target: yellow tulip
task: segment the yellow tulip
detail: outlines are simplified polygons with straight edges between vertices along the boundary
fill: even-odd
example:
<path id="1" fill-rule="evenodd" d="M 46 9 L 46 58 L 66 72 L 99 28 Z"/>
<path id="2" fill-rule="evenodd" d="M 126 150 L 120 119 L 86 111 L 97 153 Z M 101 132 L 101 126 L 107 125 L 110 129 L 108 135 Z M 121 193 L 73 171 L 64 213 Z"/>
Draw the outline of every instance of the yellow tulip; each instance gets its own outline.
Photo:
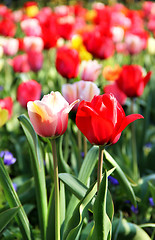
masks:
<path id="1" fill-rule="evenodd" d="M 7 122 L 8 118 L 8 110 L 4 109 L 1 109 L 0 107 L 0 127 L 1 127 Z"/>

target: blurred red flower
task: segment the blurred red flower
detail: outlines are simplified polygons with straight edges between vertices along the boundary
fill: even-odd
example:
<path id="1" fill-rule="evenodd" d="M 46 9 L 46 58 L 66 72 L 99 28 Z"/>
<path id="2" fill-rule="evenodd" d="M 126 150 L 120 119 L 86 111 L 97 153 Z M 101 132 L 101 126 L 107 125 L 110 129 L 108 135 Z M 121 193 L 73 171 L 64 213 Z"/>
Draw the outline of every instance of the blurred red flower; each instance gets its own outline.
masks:
<path id="1" fill-rule="evenodd" d="M 79 68 L 80 61 L 78 52 L 74 49 L 69 48 L 65 46 L 58 48 L 56 56 L 56 68 L 59 74 L 60 74 L 64 77 L 68 79 L 74 78 L 77 77 Z"/>
<path id="2" fill-rule="evenodd" d="M 13 101 L 11 97 L 5 97 L 4 99 L 0 99 L 0 108 L 8 110 L 8 119 L 10 119 L 12 115 L 13 105 Z"/>
<path id="3" fill-rule="evenodd" d="M 119 139 L 121 135 L 121 132 L 132 122 L 138 119 L 143 118 L 143 116 L 139 114 L 133 114 L 126 116 L 124 111 L 122 107 L 118 102 L 114 96 L 113 94 L 102 94 L 104 95 L 94 96 L 94 97 L 91 102 L 82 101 L 79 106 L 77 111 L 76 120 L 76 124 L 77 126 L 80 130 L 86 137 L 91 144 L 102 145 L 107 145 L 116 143 Z"/>
<path id="4" fill-rule="evenodd" d="M 30 80 L 26 82 L 23 82 L 18 86 L 17 91 L 17 100 L 20 104 L 22 107 L 26 108 L 27 106 L 28 101 L 32 101 L 39 100 L 41 96 L 41 86 L 37 81 L 33 80 Z"/>
<path id="5" fill-rule="evenodd" d="M 30 69 L 35 72 L 39 71 L 42 67 L 43 63 L 43 56 L 42 52 L 33 50 L 31 50 L 27 52 L 28 60 L 29 66 L 30 64 Z"/>
<path id="6" fill-rule="evenodd" d="M 16 26 L 14 22 L 8 18 L 5 18 L 1 20 L 0 23 L 0 35 L 12 37 L 14 37 L 14 36 L 16 32 Z"/>
<path id="7" fill-rule="evenodd" d="M 145 87 L 148 82 L 149 81 L 151 76 L 151 72 L 148 72 L 146 76 L 143 76 L 143 71 L 141 66 L 137 65 L 124 65 L 122 68 L 122 70 L 116 82 L 119 88 L 129 97 L 138 97 L 142 95 Z"/>
<path id="8" fill-rule="evenodd" d="M 95 57 L 101 59 L 106 59 L 112 56 L 113 56 L 114 52 L 115 52 L 115 47 L 111 37 L 106 35 L 105 36 L 105 31 L 104 33 L 98 30 L 100 29 L 96 28 L 94 31 L 85 33 L 84 36 L 84 44 L 89 52 Z M 107 31 L 109 31 L 108 28 Z"/>

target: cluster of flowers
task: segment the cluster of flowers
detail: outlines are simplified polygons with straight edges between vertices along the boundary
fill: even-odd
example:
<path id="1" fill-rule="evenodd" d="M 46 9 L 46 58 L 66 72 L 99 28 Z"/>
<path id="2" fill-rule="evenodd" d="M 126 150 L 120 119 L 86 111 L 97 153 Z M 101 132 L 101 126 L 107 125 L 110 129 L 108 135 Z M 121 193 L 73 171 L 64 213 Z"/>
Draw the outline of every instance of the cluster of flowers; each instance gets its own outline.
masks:
<path id="1" fill-rule="evenodd" d="M 0 48 L 3 53 L 8 56 L 7 63 L 12 66 L 14 72 L 22 73 L 31 71 L 38 72 L 43 66 L 43 52 L 52 48 L 56 48 L 55 66 L 58 73 L 68 80 L 77 77 L 82 80 L 72 83 L 68 83 L 62 86 L 62 93 L 65 98 L 70 104 L 77 99 L 91 101 L 95 95 L 100 95 L 100 90 L 94 82 L 95 82 L 101 73 L 105 79 L 110 80 L 110 84 L 104 86 L 103 92 L 108 93 L 113 93 L 121 105 L 123 105 L 127 97 L 136 97 L 142 94 L 145 86 L 150 78 L 151 72 L 144 74 L 143 68 L 138 65 L 125 65 L 121 67 L 116 65 L 113 69 L 109 66 L 102 69 L 102 64 L 96 59 L 106 59 L 113 56 L 115 52 L 123 54 L 137 54 L 146 49 L 152 49 L 149 44 L 154 44 L 154 39 L 150 36 L 155 30 L 154 12 L 155 4 L 149 1 L 144 3 L 142 10 L 130 10 L 122 4 L 118 3 L 113 6 L 107 6 L 102 3 L 94 3 L 91 10 L 86 9 L 82 5 L 78 4 L 71 6 L 58 6 L 53 9 L 49 7 L 39 8 L 36 2 L 26 2 L 22 9 L 15 11 L 11 10 L 4 5 L 0 5 Z M 20 103 L 22 107 L 26 108 L 28 101 L 40 100 L 41 94 L 41 85 L 35 80 L 30 80 L 22 83 L 18 86 L 17 93 L 17 99 Z M 9 96 L 0 100 L 0 112 L 4 120 L 0 122 L 1 127 L 12 114 L 13 100 Z M 18 37 L 19 28 L 24 37 Z M 79 104 L 76 104 L 72 110 L 77 110 Z M 145 30 L 147 25 L 148 31 Z M 4 108 L 7 112 L 3 112 Z"/>

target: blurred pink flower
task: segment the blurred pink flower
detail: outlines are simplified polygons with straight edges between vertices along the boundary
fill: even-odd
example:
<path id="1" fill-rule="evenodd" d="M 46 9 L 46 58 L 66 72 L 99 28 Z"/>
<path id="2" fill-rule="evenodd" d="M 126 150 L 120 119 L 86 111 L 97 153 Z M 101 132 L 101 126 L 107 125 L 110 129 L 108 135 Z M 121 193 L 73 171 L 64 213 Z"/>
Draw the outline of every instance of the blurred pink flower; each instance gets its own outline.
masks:
<path id="1" fill-rule="evenodd" d="M 28 18 L 30 19 L 26 19 L 21 22 L 21 27 L 24 32 L 26 35 L 27 36 L 41 36 L 42 32 L 42 30 L 38 20 L 33 18 L 34 19 Z"/>
<path id="2" fill-rule="evenodd" d="M 24 37 L 23 42 L 24 46 L 24 50 L 26 51 L 33 50 L 38 51 L 42 51 L 44 47 L 44 43 L 42 39 L 43 38 L 32 36 L 26 36 L 28 37 Z"/>
<path id="3" fill-rule="evenodd" d="M 81 79 L 85 81 L 90 81 L 94 82 L 98 77 L 101 72 L 102 65 L 97 62 L 97 60 L 91 60 L 87 61 L 83 61 L 81 64 Z"/>
<path id="4" fill-rule="evenodd" d="M 62 94 L 66 100 L 70 103 L 76 100 L 76 99 L 80 99 L 80 101 L 84 100 L 87 101 L 91 101 L 94 96 L 100 94 L 100 90 L 95 83 L 89 81 L 85 81 L 81 80 L 81 81 L 76 82 L 72 84 L 64 84 L 62 87 Z M 74 110 L 76 111 L 78 107 L 79 104 L 76 104 L 73 109 Z"/>
<path id="5" fill-rule="evenodd" d="M 13 38 L 5 38 L 4 45 L 3 44 L 4 53 L 7 55 L 12 56 L 16 54 L 17 54 L 19 47 L 19 41 L 17 39 Z"/>

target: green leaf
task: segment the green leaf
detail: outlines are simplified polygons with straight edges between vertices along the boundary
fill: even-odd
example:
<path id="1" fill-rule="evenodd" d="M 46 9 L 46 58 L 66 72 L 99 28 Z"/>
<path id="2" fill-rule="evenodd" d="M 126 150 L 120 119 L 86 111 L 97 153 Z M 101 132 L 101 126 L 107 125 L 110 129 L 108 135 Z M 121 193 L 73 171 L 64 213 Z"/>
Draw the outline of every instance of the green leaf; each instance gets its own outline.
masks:
<path id="1" fill-rule="evenodd" d="M 40 226 L 41 230 L 42 238 L 45 239 L 46 232 L 47 218 L 47 199 L 46 186 L 44 168 L 43 157 L 41 149 L 41 145 L 39 141 L 38 137 L 31 123 L 28 118 L 24 115 L 22 115 L 18 117 L 18 118 L 26 136 L 32 153 L 31 162 L 34 178 L 35 184 L 36 196 L 38 211 Z"/>
<path id="2" fill-rule="evenodd" d="M 66 212 L 66 208 L 65 193 L 65 187 L 63 183 L 64 182 L 60 182 L 60 210 L 61 208 L 60 213 L 60 225 L 61 235 L 62 237 L 64 226 L 65 216 Z"/>
<path id="3" fill-rule="evenodd" d="M 63 183 L 67 184 L 66 185 L 71 191 L 78 199 L 82 199 L 86 193 L 86 192 L 88 189 L 85 185 L 74 176 L 70 174 L 65 173 L 61 173 L 60 172 L 59 177 Z"/>
<path id="4" fill-rule="evenodd" d="M 146 228 L 150 227 L 155 228 L 155 223 L 143 223 L 145 224 L 140 224 L 139 227 L 143 228 L 147 227 Z"/>
<path id="5" fill-rule="evenodd" d="M 79 203 L 75 209 L 71 218 L 69 222 L 66 230 L 63 237 L 64 240 L 72 240 L 77 238 L 75 237 L 79 234 L 79 230 L 80 232 L 82 227 L 84 217 L 85 215 L 85 210 L 89 209 L 88 208 L 88 205 L 94 196 L 97 190 L 97 184 L 96 184 L 92 186 L 88 189 L 88 190 L 85 196 Z"/>
<path id="6" fill-rule="evenodd" d="M 21 206 L 16 216 L 15 217 L 16 220 L 20 229 L 24 240 L 31 240 L 31 233 L 28 219 L 19 199 L 19 198 L 12 184 L 12 182 L 5 168 L 2 158 L 0 158 L 0 182 L 4 191 L 5 197 L 10 207 L 12 208 Z"/>
<path id="7" fill-rule="evenodd" d="M 123 239 L 128 240 L 151 240 L 151 239 L 147 233 L 141 228 L 138 225 L 128 222 L 124 219 L 123 218 L 120 224 L 119 221 L 120 221 L 119 219 L 115 219 L 113 222 L 113 232 L 114 234 L 117 230 L 118 225 L 119 223 L 119 228 L 117 240 L 125 240 Z"/>
<path id="8" fill-rule="evenodd" d="M 128 197 L 134 206 L 136 206 L 136 197 L 130 183 L 126 177 L 123 171 L 122 170 L 112 157 L 105 149 L 104 154 L 105 156 L 103 160 L 106 168 L 109 169 L 113 167 L 115 167 L 116 168 L 114 174 L 118 180 L 119 182 L 122 186 L 124 190 L 128 196 Z"/>
<path id="9" fill-rule="evenodd" d="M 98 148 L 97 146 L 93 146 L 88 152 L 85 158 L 84 159 L 83 163 L 80 169 L 79 176 L 78 174 L 78 179 L 85 185 L 87 185 L 87 182 L 97 162 L 98 158 Z M 68 206 L 65 221 L 65 230 L 68 223 L 68 222 L 72 215 L 75 208 L 79 201 L 75 196 L 72 196 Z"/>
<path id="10" fill-rule="evenodd" d="M 107 240 L 111 234 L 111 227 L 112 225 L 107 213 L 107 206 L 106 208 L 107 202 L 107 193 L 108 183 L 107 172 L 106 170 L 103 176 L 102 181 L 99 188 L 99 191 L 96 198 L 93 209 L 93 213 L 95 222 L 95 225 L 92 237 L 91 239 L 100 240 Z"/>
<path id="11" fill-rule="evenodd" d="M 90 221 L 82 231 L 81 233 L 80 240 L 87 240 L 88 239 L 88 235 L 89 235 L 94 225 L 94 221 L 91 221 L 91 223 Z"/>
<path id="12" fill-rule="evenodd" d="M 13 218 L 17 213 L 20 208 L 20 205 L 19 207 L 15 207 L 7 210 L 1 213 L 0 214 L 0 233 L 6 226 Z"/>

